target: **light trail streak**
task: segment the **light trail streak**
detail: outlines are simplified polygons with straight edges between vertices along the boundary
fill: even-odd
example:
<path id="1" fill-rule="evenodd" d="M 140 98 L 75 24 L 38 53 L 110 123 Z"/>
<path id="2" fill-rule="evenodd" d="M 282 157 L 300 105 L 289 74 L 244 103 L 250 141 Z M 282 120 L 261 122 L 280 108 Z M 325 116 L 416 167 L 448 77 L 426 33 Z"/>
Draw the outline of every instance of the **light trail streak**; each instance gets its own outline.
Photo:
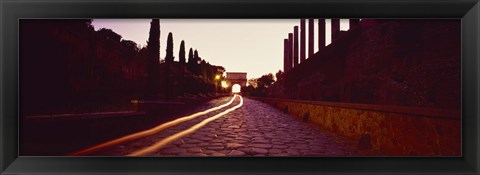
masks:
<path id="1" fill-rule="evenodd" d="M 197 130 L 212 121 L 217 119 L 230 112 L 236 110 L 234 109 L 240 108 L 243 104 L 243 99 L 240 95 L 240 103 L 237 105 L 220 113 L 216 115 L 206 119 L 199 123 L 187 129 L 175 134 L 168 137 L 158 142 L 153 145 L 134 152 L 127 155 L 128 156 L 141 156 L 152 152 L 161 148 L 167 144 L 177 139 L 193 132 Z"/>
<path id="2" fill-rule="evenodd" d="M 223 108 L 231 104 L 237 96 L 236 93 L 229 102 L 225 104 L 200 112 L 187 116 L 168 122 L 147 130 L 135 133 L 122 137 L 106 142 L 102 143 L 98 145 L 87 148 L 73 153 L 67 154 L 67 156 L 78 156 L 87 154 L 121 143 L 130 140 L 132 140 L 147 136 L 152 135 L 159 132 L 183 122 L 194 119 L 195 118 L 199 116 L 204 115 L 209 113 Z"/>

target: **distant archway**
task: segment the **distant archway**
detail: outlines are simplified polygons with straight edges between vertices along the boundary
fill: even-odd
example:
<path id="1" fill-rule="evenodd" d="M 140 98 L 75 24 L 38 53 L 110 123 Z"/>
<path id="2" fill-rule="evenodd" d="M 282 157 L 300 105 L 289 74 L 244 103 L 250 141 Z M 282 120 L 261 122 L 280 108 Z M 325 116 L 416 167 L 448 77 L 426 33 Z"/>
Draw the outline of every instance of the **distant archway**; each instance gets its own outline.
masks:
<path id="1" fill-rule="evenodd" d="M 243 72 L 226 72 L 225 82 L 226 81 L 228 82 L 226 83 L 231 85 L 235 84 L 239 84 L 242 87 L 246 87 L 247 81 L 247 73 Z"/>
<path id="2" fill-rule="evenodd" d="M 240 93 L 241 91 L 241 86 L 238 84 L 234 84 L 232 87 L 232 93 Z"/>

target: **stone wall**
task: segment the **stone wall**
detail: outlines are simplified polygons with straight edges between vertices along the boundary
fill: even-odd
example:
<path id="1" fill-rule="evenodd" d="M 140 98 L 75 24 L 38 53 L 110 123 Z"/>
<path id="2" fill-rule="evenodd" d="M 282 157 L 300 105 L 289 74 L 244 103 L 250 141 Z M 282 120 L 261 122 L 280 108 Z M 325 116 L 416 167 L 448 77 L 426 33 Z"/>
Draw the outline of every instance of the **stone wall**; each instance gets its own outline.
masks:
<path id="1" fill-rule="evenodd" d="M 353 139 L 358 140 L 358 146 L 363 149 L 367 149 L 371 148 L 382 151 L 387 155 L 398 156 L 461 156 L 461 128 L 460 111 L 445 109 L 426 108 L 391 106 L 342 103 L 310 101 L 296 100 L 283 100 L 271 98 L 253 98 L 269 104 L 281 110 L 294 115 L 305 121 L 311 122 L 323 128 Z"/>

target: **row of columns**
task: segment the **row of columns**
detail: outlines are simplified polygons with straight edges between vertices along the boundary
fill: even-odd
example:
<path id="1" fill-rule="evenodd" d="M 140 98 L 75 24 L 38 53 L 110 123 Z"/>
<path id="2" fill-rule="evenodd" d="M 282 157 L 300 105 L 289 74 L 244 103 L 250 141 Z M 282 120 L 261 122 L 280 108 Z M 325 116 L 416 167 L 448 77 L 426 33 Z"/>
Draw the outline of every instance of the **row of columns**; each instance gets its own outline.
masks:
<path id="1" fill-rule="evenodd" d="M 294 30 L 293 33 L 289 33 L 287 39 L 284 39 L 284 73 L 290 70 L 294 67 L 303 62 L 308 58 L 311 58 L 314 54 L 314 19 L 308 19 L 308 57 L 306 57 L 306 47 L 307 49 L 306 41 L 307 43 L 306 34 L 306 19 L 300 19 L 300 29 L 299 31 L 298 26 L 294 26 Z M 318 19 L 318 52 L 322 52 L 325 47 L 325 19 Z M 339 38 L 340 32 L 340 19 L 331 19 L 331 40 L 332 42 Z M 358 26 L 360 19 L 349 19 L 350 29 L 352 29 Z"/>

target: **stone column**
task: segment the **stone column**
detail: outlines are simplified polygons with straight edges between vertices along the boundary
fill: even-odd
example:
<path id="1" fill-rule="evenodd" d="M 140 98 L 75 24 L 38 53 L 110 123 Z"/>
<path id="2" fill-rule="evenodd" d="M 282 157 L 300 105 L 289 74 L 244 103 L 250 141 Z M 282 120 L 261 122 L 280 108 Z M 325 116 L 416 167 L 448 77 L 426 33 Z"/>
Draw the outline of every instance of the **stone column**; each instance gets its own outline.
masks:
<path id="1" fill-rule="evenodd" d="M 318 19 L 318 50 L 319 52 L 322 51 L 325 46 L 325 19 Z"/>
<path id="2" fill-rule="evenodd" d="M 338 36 L 340 29 L 340 19 L 331 19 L 331 42 L 334 43 L 332 42 L 338 38 Z"/>
<path id="3" fill-rule="evenodd" d="M 305 61 L 306 57 L 306 34 L 305 19 L 301 19 L 300 24 L 300 61 L 301 63 Z"/>
<path id="4" fill-rule="evenodd" d="M 360 20 L 361 19 L 349 19 L 349 28 L 352 29 L 358 27 Z"/>
<path id="5" fill-rule="evenodd" d="M 288 36 L 288 63 L 289 70 L 293 68 L 293 33 L 289 33 Z"/>
<path id="6" fill-rule="evenodd" d="M 288 39 L 284 39 L 284 72 L 287 72 L 289 70 L 288 67 Z"/>
<path id="7" fill-rule="evenodd" d="M 294 38 L 293 43 L 294 41 L 293 46 L 293 66 L 295 67 L 299 64 L 299 60 L 298 53 L 299 46 L 298 39 L 299 41 L 298 30 L 298 26 L 294 26 Z"/>
<path id="8" fill-rule="evenodd" d="M 308 25 L 309 29 L 308 38 L 309 36 L 308 43 L 308 58 L 311 58 L 313 56 L 314 52 L 314 19 L 308 19 L 309 24 Z"/>

